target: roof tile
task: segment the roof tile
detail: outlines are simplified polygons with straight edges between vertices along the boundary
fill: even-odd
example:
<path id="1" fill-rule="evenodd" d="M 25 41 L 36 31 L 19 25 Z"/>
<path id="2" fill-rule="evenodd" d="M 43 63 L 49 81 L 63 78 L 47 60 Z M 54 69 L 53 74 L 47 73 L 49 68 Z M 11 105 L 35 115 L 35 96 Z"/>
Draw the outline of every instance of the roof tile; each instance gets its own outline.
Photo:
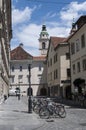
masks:
<path id="1" fill-rule="evenodd" d="M 54 47 L 55 48 L 61 43 L 66 42 L 67 38 L 61 37 L 50 37 L 50 40 Z"/>
<path id="2" fill-rule="evenodd" d="M 20 46 L 17 47 L 11 51 L 11 60 L 21 60 L 32 59 L 34 57 L 28 53 Z"/>

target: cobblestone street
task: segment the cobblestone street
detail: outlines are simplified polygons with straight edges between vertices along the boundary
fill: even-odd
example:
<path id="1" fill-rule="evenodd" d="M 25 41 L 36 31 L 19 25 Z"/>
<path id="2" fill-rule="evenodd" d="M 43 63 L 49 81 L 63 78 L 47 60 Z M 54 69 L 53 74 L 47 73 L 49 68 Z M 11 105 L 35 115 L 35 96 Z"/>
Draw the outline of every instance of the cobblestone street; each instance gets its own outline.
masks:
<path id="1" fill-rule="evenodd" d="M 0 130 L 86 130 L 86 109 L 79 108 L 75 108 L 70 106 L 66 106 L 65 105 L 67 114 L 66 118 L 56 118 L 44 119 L 40 119 L 40 117 L 36 114 L 34 112 L 31 114 L 30 114 L 26 111 L 28 110 L 27 105 L 24 101 L 24 97 L 21 97 L 21 100 L 18 100 L 17 97 L 9 97 L 5 103 L 0 104 Z"/>

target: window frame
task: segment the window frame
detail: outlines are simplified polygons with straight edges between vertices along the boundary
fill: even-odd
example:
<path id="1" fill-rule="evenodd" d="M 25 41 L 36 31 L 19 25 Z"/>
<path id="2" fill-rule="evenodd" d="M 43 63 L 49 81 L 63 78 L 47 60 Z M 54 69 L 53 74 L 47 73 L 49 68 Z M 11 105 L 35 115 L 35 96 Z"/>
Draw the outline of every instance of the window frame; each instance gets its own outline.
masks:
<path id="1" fill-rule="evenodd" d="M 22 71 L 22 66 L 20 64 L 20 71 Z"/>
<path id="2" fill-rule="evenodd" d="M 78 61 L 77 64 L 77 72 L 79 73 L 81 70 L 80 61 Z"/>
<path id="3" fill-rule="evenodd" d="M 45 49 L 46 47 L 46 46 L 45 42 L 42 42 L 42 49 Z"/>
<path id="4" fill-rule="evenodd" d="M 81 37 L 81 48 L 85 48 L 85 34 L 82 34 Z"/>

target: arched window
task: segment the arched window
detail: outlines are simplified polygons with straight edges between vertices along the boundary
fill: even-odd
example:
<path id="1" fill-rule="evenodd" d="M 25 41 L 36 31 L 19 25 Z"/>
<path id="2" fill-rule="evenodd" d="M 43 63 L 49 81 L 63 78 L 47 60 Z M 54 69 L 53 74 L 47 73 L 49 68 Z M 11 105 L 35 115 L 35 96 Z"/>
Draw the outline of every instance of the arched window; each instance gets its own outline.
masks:
<path id="1" fill-rule="evenodd" d="M 43 42 L 42 45 L 42 49 L 45 49 L 45 42 Z"/>
<path id="2" fill-rule="evenodd" d="M 20 71 L 22 71 L 22 66 L 20 66 Z"/>
<path id="3" fill-rule="evenodd" d="M 12 72 L 14 72 L 14 66 L 12 66 Z"/>

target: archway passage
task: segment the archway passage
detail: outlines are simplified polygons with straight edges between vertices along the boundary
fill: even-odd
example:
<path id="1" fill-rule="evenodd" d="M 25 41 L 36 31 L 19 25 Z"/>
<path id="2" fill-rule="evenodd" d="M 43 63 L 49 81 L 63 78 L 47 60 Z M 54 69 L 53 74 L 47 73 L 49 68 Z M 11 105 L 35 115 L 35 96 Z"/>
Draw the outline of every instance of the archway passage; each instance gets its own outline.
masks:
<path id="1" fill-rule="evenodd" d="M 32 96 L 33 94 L 33 89 L 29 87 L 27 90 L 27 94 L 28 96 Z"/>
<path id="2" fill-rule="evenodd" d="M 67 99 L 71 99 L 71 86 L 67 86 L 65 89 L 65 94 Z"/>
<path id="3" fill-rule="evenodd" d="M 76 79 L 75 79 L 73 83 L 75 87 L 76 86 L 78 89 L 78 93 L 82 93 L 82 85 L 85 85 L 85 79 L 78 78 Z"/>
<path id="4" fill-rule="evenodd" d="M 41 88 L 40 93 L 41 96 L 47 96 L 47 92 L 46 88 Z"/>

